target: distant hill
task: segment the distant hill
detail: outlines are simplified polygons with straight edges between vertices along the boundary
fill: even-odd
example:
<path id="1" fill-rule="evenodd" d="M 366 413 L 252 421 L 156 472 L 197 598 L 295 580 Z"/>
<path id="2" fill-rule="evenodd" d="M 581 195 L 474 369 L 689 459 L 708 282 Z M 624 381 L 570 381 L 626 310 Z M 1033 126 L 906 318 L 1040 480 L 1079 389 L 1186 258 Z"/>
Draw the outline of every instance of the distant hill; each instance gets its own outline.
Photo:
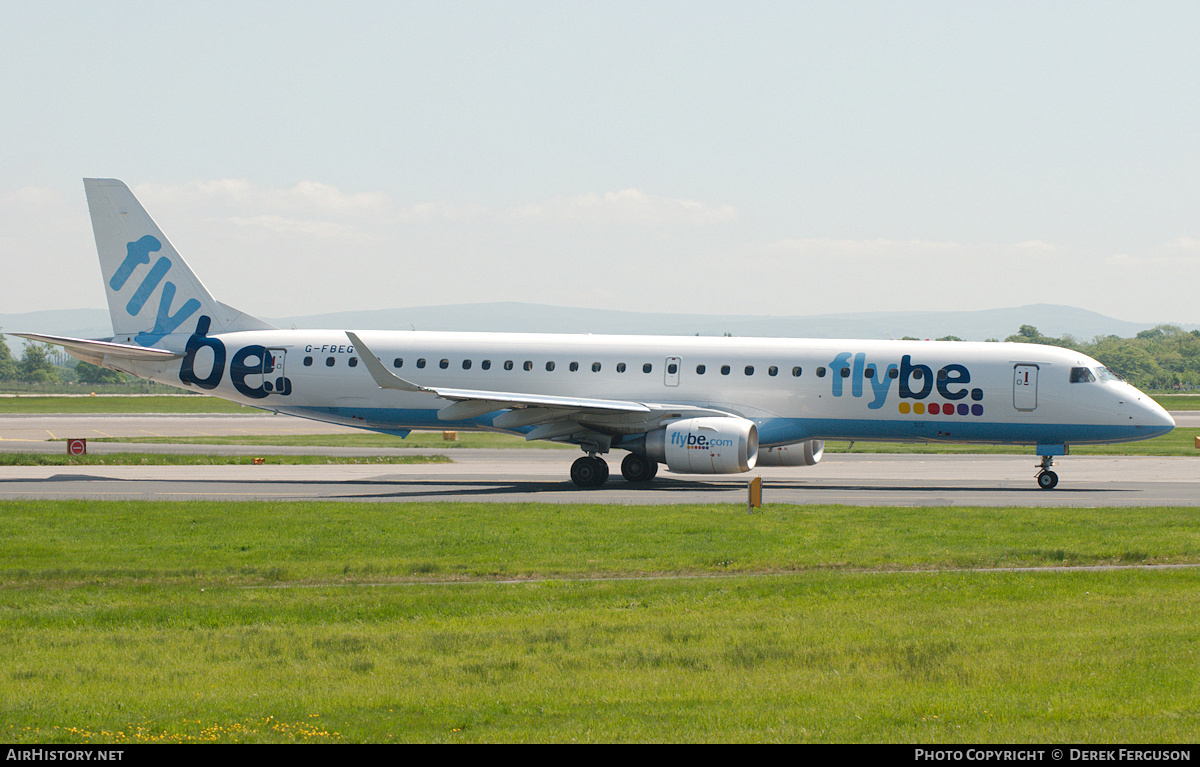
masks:
<path id="1" fill-rule="evenodd" d="M 1034 325 L 1045 335 L 1057 337 L 1068 334 L 1087 341 L 1100 334 L 1130 337 L 1159 323 L 1134 323 L 1071 307 L 1042 304 L 1021 307 L 964 312 L 895 312 L 853 313 L 806 316 L 725 316 L 649 313 L 560 307 L 511 302 L 344 312 L 269 320 L 282 327 L 386 329 L 451 330 L 689 335 L 790 337 L 887 339 L 904 337 L 933 338 L 955 335 L 966 340 L 1002 339 L 1017 332 L 1022 324 Z"/>
<path id="2" fill-rule="evenodd" d="M 965 312 L 884 312 L 833 314 L 809 316 L 693 315 L 571 308 L 514 302 L 353 311 L 280 318 L 264 318 L 280 327 L 369 329 L 470 330 L 612 334 L 719 335 L 781 337 L 897 339 L 902 337 L 935 338 L 953 335 L 968 340 L 1002 339 L 1016 333 L 1022 324 L 1034 325 L 1046 337 L 1069 335 L 1084 340 L 1110 335 L 1130 337 L 1159 323 L 1132 323 L 1078 308 L 1045 304 Z M 19 314 L 0 314 L 0 332 L 37 332 L 86 338 L 100 338 L 112 335 L 108 312 L 103 309 L 53 310 Z M 22 347 L 21 339 L 5 337 L 15 351 Z M 1198 329 L 1200 325 L 1182 325 L 1185 330 Z"/>

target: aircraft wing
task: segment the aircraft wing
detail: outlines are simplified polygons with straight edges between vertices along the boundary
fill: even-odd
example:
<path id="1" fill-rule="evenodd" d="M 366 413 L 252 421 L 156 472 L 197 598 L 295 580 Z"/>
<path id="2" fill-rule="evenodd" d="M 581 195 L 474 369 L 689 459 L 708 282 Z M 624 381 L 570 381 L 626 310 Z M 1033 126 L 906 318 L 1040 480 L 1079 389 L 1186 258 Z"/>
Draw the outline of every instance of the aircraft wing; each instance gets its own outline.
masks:
<path id="1" fill-rule="evenodd" d="M 665 421 L 709 415 L 725 416 L 729 413 L 708 408 L 621 400 L 431 387 L 422 386 L 403 379 L 387 369 L 354 332 L 346 332 L 378 387 L 403 391 L 431 393 L 452 403 L 438 412 L 439 419 L 448 421 L 471 418 L 499 410 L 509 410 L 495 418 L 492 424 L 498 428 L 511 429 L 529 426 L 535 427 L 525 435 L 527 439 L 564 439 L 568 441 L 592 441 L 604 434 L 644 432 L 658 427 Z"/>
<path id="2" fill-rule="evenodd" d="M 78 358 L 100 366 L 107 356 L 110 360 L 163 361 L 184 356 L 168 350 L 96 340 L 80 339 L 41 334 L 19 333 L 11 333 L 13 335 L 39 342 L 63 346 L 69 353 Z"/>

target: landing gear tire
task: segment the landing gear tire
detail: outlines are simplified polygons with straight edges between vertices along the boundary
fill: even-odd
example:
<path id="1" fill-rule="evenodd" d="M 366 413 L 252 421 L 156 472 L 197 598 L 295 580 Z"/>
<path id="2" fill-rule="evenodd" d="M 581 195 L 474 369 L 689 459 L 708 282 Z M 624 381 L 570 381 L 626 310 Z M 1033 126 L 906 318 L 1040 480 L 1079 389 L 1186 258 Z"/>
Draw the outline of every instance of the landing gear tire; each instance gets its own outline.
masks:
<path id="1" fill-rule="evenodd" d="M 1040 488 L 1046 490 L 1055 488 L 1058 483 L 1058 475 L 1049 469 L 1053 464 L 1053 456 L 1049 455 L 1042 455 L 1036 480 Z"/>
<path id="2" fill-rule="evenodd" d="M 570 475 L 573 482 L 580 488 L 596 488 L 601 486 L 607 481 L 609 474 L 607 463 L 602 459 L 596 456 L 585 456 L 576 460 L 571 467 Z"/>
<path id="3" fill-rule="evenodd" d="M 652 480 L 657 473 L 658 463 L 640 455 L 630 453 L 621 461 L 621 474 L 627 481 L 635 483 L 643 483 Z"/>
<path id="4" fill-rule="evenodd" d="M 1040 472 L 1037 476 L 1037 480 L 1038 484 L 1041 489 L 1053 489 L 1058 483 L 1058 476 L 1055 472 L 1047 470 Z"/>

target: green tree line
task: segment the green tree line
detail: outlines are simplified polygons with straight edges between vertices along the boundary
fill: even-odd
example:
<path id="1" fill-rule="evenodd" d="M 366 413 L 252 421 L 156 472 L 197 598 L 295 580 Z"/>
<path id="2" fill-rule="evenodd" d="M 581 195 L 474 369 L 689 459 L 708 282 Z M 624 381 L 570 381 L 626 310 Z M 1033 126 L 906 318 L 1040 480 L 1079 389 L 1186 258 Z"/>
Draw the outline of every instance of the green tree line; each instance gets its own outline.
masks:
<path id="1" fill-rule="evenodd" d="M 25 383 L 54 383 L 60 380 L 59 373 L 49 358 L 50 348 L 40 344 L 26 344 L 22 355 L 19 359 L 14 357 L 9 347 L 0 335 L 0 381 L 17 381 Z"/>
<path id="2" fill-rule="evenodd" d="M 72 373 L 71 369 L 63 370 L 52 363 L 50 356 L 52 347 L 35 343 L 26 343 L 20 358 L 16 358 L 0 334 L 0 382 L 16 382 L 28 384 L 48 384 L 59 383 L 64 380 L 64 372 Z M 84 384 L 119 383 L 126 381 L 128 377 L 121 373 L 103 368 L 80 360 L 73 368 L 72 379 Z"/>

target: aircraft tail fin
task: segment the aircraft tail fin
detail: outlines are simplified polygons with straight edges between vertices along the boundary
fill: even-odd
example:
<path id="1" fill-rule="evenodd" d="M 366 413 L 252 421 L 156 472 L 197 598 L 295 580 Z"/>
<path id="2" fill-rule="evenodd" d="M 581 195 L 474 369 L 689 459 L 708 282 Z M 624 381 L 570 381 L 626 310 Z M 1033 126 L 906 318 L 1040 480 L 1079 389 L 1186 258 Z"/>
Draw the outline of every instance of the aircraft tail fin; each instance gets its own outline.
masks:
<path id="1" fill-rule="evenodd" d="M 219 333 L 239 330 L 274 329 L 271 325 L 215 300 L 124 183 L 114 179 L 84 179 L 84 183 L 114 331 L 114 341 L 146 347 L 161 346 L 168 335 L 189 333 L 208 317 L 208 332 Z"/>

